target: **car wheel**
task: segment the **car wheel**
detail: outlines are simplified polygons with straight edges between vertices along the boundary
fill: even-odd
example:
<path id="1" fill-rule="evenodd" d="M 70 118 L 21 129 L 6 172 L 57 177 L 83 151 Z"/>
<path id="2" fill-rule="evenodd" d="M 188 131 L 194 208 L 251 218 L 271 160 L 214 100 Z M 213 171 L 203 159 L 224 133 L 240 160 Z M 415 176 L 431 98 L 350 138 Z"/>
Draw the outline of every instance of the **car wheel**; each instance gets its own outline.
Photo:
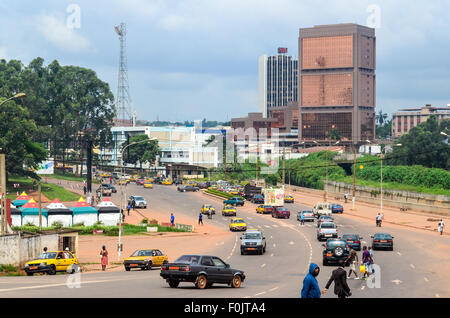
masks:
<path id="1" fill-rule="evenodd" d="M 56 273 L 56 269 L 54 265 L 51 265 L 49 271 L 48 269 L 48 274 L 51 275 L 55 275 Z"/>
<path id="2" fill-rule="evenodd" d="M 26 272 L 27 276 L 33 276 L 34 273 L 32 272 L 27 272 L 27 274 Z"/>
<path id="3" fill-rule="evenodd" d="M 130 267 L 126 266 L 125 265 L 125 270 L 128 271 L 130 271 Z"/>
<path id="4" fill-rule="evenodd" d="M 176 280 L 169 280 L 169 281 L 168 283 L 171 288 L 177 288 L 180 282 Z"/>
<path id="5" fill-rule="evenodd" d="M 241 286 L 242 280 L 240 276 L 239 275 L 235 275 L 237 276 L 234 276 L 233 281 L 232 279 L 231 286 L 234 288 L 239 288 Z"/>
<path id="6" fill-rule="evenodd" d="M 146 268 L 146 270 L 151 270 L 152 268 L 152 262 L 148 262 Z"/>
<path id="7" fill-rule="evenodd" d="M 199 275 L 196 281 L 196 287 L 200 289 L 205 289 L 207 286 L 207 279 L 205 275 Z"/>
<path id="8" fill-rule="evenodd" d="M 264 246 L 263 251 L 264 254 L 266 251 L 266 246 Z"/>
<path id="9" fill-rule="evenodd" d="M 242 249 L 241 251 L 241 255 L 244 255 L 245 253 Z"/>

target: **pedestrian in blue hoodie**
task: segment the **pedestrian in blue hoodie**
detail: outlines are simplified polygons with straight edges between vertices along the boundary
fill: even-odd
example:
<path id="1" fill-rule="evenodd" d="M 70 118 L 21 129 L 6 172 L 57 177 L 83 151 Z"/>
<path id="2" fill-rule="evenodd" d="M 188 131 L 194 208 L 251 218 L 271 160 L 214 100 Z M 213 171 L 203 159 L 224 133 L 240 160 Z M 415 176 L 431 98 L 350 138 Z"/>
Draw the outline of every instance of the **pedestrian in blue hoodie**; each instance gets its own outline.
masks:
<path id="1" fill-rule="evenodd" d="M 316 277 L 319 275 L 320 269 L 318 265 L 314 263 L 311 263 L 309 268 L 309 272 L 306 276 L 303 281 L 303 287 L 301 291 L 301 298 L 320 298 L 321 296 L 321 291 L 318 284 Z"/>

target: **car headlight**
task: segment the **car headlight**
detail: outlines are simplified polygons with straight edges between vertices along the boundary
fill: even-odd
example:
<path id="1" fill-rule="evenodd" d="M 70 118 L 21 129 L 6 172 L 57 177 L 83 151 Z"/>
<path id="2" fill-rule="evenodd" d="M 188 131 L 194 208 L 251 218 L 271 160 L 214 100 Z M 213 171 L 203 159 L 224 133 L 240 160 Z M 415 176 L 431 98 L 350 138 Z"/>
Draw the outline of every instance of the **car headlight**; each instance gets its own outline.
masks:
<path id="1" fill-rule="evenodd" d="M 29 266 L 28 262 L 26 265 L 25 263 L 25 267 L 29 267 Z"/>

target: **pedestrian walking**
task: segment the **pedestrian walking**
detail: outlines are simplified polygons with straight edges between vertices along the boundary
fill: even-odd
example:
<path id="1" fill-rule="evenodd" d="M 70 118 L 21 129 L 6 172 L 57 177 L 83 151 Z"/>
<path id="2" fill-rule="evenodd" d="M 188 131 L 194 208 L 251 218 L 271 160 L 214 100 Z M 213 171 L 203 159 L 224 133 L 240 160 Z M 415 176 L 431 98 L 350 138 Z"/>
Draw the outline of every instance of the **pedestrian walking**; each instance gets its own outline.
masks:
<path id="1" fill-rule="evenodd" d="M 369 272 L 373 274 L 375 273 L 375 271 L 373 266 L 374 262 L 374 258 L 373 251 L 371 246 L 368 247 L 368 248 L 371 258 L 371 262 L 369 266 Z"/>
<path id="2" fill-rule="evenodd" d="M 377 227 L 381 227 L 382 219 L 383 219 L 383 215 L 381 213 L 377 213 L 379 214 L 376 216 L 376 225 Z"/>
<path id="3" fill-rule="evenodd" d="M 347 203 L 349 195 L 347 191 L 344 195 L 345 203 Z"/>
<path id="4" fill-rule="evenodd" d="M 175 219 L 173 213 L 171 213 L 171 216 L 170 221 L 172 226 L 176 225 L 174 223 L 174 221 Z"/>
<path id="5" fill-rule="evenodd" d="M 127 210 L 128 216 L 130 215 L 130 209 L 131 207 L 129 203 L 128 202 L 127 208 L 126 206 Z"/>
<path id="6" fill-rule="evenodd" d="M 86 195 L 87 189 L 86 185 L 84 185 L 83 188 L 84 195 Z"/>
<path id="7" fill-rule="evenodd" d="M 112 177 L 109 178 L 110 183 L 111 185 L 113 180 Z"/>
<path id="8" fill-rule="evenodd" d="M 302 210 L 300 217 L 301 226 L 302 225 L 304 225 L 304 215 Z"/>
<path id="9" fill-rule="evenodd" d="M 343 267 L 344 261 L 340 261 L 339 266 L 337 269 L 333 270 L 332 274 L 322 293 L 325 294 L 333 281 L 334 281 L 334 292 L 338 297 L 339 298 L 344 298 L 348 297 L 352 295 L 351 291 L 347 283 L 347 275 L 345 270 Z"/>
<path id="10" fill-rule="evenodd" d="M 320 298 L 321 296 L 321 292 L 316 278 L 319 274 L 320 273 L 320 269 L 318 265 L 314 263 L 311 263 L 309 268 L 309 272 L 306 276 L 303 281 L 303 286 L 301 292 L 301 298 Z"/>
<path id="11" fill-rule="evenodd" d="M 364 263 L 365 269 L 363 279 L 365 279 L 370 276 L 369 267 L 373 261 L 369 251 L 367 248 L 367 246 L 364 246 L 363 248 L 362 261 L 363 265 Z"/>
<path id="12" fill-rule="evenodd" d="M 102 271 L 105 271 L 108 264 L 108 250 L 107 252 L 106 248 L 104 244 L 102 247 L 102 250 L 100 252 L 101 257 L 101 261 Z"/>
<path id="13" fill-rule="evenodd" d="M 359 261 L 357 253 L 353 248 L 350 248 L 350 253 L 348 257 L 345 261 L 349 266 L 350 268 L 348 272 L 348 277 L 350 280 L 351 276 L 352 271 L 355 275 L 356 276 L 355 279 L 359 279 L 359 276 L 356 270 L 356 265 L 359 264 Z"/>
<path id="14" fill-rule="evenodd" d="M 131 204 L 131 208 L 132 208 L 134 212 L 135 210 L 136 204 L 135 200 L 132 200 Z"/>
<path id="15" fill-rule="evenodd" d="M 203 226 L 203 221 L 202 220 L 203 216 L 201 212 L 200 211 L 198 222 L 198 224 L 202 224 Z"/>
<path id="16" fill-rule="evenodd" d="M 443 222 L 442 218 L 438 224 L 438 231 L 440 234 L 441 235 L 443 234 L 444 224 L 444 220 Z"/>

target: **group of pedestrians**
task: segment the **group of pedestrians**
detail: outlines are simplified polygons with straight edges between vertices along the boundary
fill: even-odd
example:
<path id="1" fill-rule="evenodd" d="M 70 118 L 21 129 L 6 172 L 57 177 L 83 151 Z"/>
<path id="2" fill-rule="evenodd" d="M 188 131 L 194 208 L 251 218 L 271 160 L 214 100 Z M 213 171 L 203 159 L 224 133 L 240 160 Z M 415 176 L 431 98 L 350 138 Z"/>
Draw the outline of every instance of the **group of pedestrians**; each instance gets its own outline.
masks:
<path id="1" fill-rule="evenodd" d="M 351 290 L 347 283 L 347 279 L 351 278 L 352 273 L 354 273 L 356 279 L 360 279 L 356 268 L 359 264 L 359 258 L 357 252 L 351 248 L 349 256 L 344 260 L 339 261 L 339 267 L 333 271 L 328 281 L 323 290 L 320 290 L 317 278 L 320 272 L 320 267 L 314 263 L 310 263 L 309 272 L 303 280 L 303 287 L 301 291 L 301 298 L 320 298 L 322 294 L 325 294 L 328 290 L 334 281 L 334 293 L 340 298 L 350 297 L 352 295 Z M 363 246 L 362 261 L 360 267 L 360 271 L 364 273 L 362 279 L 366 279 L 375 272 L 373 266 L 374 260 L 371 247 Z M 344 268 L 345 265 L 349 265 L 350 268 L 348 274 Z"/>

